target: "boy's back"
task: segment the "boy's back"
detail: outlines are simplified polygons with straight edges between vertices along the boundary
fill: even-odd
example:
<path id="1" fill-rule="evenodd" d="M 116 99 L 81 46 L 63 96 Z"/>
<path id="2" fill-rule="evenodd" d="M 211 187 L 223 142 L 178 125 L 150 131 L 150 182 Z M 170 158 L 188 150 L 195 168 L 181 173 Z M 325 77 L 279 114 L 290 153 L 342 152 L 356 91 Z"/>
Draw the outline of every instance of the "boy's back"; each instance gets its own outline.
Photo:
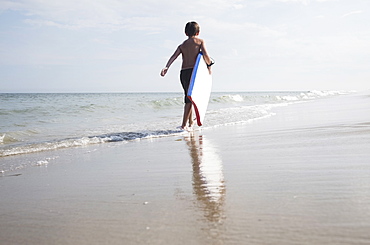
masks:
<path id="1" fill-rule="evenodd" d="M 186 69 L 193 68 L 195 64 L 197 55 L 198 55 L 201 49 L 202 44 L 203 40 L 197 37 L 190 37 L 182 43 L 179 47 L 181 51 L 183 60 L 182 61 L 182 70 Z"/>

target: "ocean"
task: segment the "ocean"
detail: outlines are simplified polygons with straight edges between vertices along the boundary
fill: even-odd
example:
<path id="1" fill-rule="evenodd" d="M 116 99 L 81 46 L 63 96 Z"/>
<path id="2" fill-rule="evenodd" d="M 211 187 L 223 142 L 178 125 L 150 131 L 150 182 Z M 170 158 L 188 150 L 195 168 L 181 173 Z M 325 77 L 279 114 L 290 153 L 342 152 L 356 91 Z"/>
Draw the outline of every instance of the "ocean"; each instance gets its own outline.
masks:
<path id="1" fill-rule="evenodd" d="M 183 134 L 176 128 L 181 124 L 183 109 L 183 95 L 179 93 L 10 93 L 8 94 L 0 94 L 0 159 L 23 154 L 30 154 L 38 152 L 112 142 L 125 142 L 147 138 L 161 137 L 170 135 Z M 273 108 L 285 106 L 349 94 L 354 91 L 299 91 L 297 92 L 220 92 L 212 93 L 204 125 L 201 130 L 227 125 L 248 123 L 264 118 L 274 116 Z M 19 164 L 0 163 L 0 172 L 6 172 L 41 163 Z"/>

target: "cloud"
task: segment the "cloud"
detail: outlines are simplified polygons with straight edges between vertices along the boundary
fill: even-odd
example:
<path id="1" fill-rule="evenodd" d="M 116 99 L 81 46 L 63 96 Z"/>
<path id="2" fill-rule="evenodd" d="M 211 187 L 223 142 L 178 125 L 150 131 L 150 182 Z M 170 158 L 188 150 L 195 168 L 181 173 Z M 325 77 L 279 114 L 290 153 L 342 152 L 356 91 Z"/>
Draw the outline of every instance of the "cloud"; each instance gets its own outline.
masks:
<path id="1" fill-rule="evenodd" d="M 307 4 L 311 1 L 309 0 L 277 0 L 275 1 L 282 2 L 295 2 L 305 4 Z"/>
<path id="2" fill-rule="evenodd" d="M 240 36 L 240 35 L 244 36 L 248 36 L 252 35 L 265 38 L 268 37 L 270 38 L 284 36 L 285 33 L 270 28 L 264 25 L 257 24 L 252 22 L 239 22 L 241 23 L 233 22 L 228 22 L 224 20 L 212 18 L 206 18 L 205 22 L 210 30 L 214 33 L 232 33 L 233 35 Z M 234 41 L 238 39 L 235 37 Z M 240 41 L 244 42 L 243 40 Z"/>
<path id="3" fill-rule="evenodd" d="M 99 28 L 109 30 L 117 30 L 126 28 L 132 30 L 136 29 L 140 30 L 147 29 L 152 29 L 149 27 L 155 23 L 155 18 L 150 18 L 151 15 L 147 12 L 147 8 L 143 7 L 141 1 L 94 0 L 90 1 L 86 0 L 75 1 L 71 0 L 56 1 L 36 0 L 22 0 L 16 3 L 8 1 L 2 1 L 1 6 L 1 11 L 9 10 L 18 11 L 25 15 L 25 23 L 40 26 L 51 26 L 61 28 L 70 29 Z"/>
<path id="4" fill-rule="evenodd" d="M 364 12 L 365 11 L 358 10 L 360 11 L 354 11 L 347 13 L 343 15 L 342 14 L 342 18 L 348 17 L 348 16 L 356 14 L 360 14 Z"/>
<path id="5" fill-rule="evenodd" d="M 312 2 L 324 2 L 337 1 L 335 0 L 276 0 L 274 1 L 289 3 L 300 3 L 306 5 L 310 4 Z"/>
<path id="6" fill-rule="evenodd" d="M 109 31 L 114 31 L 122 29 L 155 32 L 165 25 L 170 26 L 172 21 L 167 21 L 179 16 L 204 16 L 204 9 L 207 9 L 207 17 L 211 14 L 223 12 L 228 9 L 237 10 L 244 8 L 242 0 L 206 0 L 199 2 L 192 0 L 185 2 L 180 2 L 168 0 L 157 1 L 149 0 L 138 1 L 136 0 L 127 0 L 123 1 L 117 0 L 82 0 L 78 1 L 70 0 L 57 1 L 39 0 L 20 0 L 16 2 L 5 0 L 0 0 L 0 11 L 4 11 L 9 10 L 18 11 L 25 16 L 25 23 L 32 25 L 53 27 L 69 29 L 99 28 Z"/>

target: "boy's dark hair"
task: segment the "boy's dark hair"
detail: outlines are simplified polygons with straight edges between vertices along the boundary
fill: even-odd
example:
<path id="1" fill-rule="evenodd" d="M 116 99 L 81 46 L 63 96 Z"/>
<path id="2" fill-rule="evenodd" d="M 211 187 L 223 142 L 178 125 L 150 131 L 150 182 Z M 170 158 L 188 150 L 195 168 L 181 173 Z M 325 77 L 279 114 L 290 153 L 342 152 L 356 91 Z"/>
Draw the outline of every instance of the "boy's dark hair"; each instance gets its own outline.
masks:
<path id="1" fill-rule="evenodd" d="M 192 22 L 188 22 L 185 27 L 185 34 L 190 37 L 194 36 L 200 32 L 200 28 L 198 24 L 199 23 L 197 23 L 193 21 Z"/>

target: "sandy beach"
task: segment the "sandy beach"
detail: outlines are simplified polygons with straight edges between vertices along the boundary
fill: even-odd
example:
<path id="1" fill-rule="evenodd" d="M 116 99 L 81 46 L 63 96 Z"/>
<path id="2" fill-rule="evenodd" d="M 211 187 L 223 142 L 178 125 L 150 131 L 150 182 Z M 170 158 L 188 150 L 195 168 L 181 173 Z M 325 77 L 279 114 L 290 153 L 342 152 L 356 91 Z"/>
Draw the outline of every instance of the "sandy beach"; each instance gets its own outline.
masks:
<path id="1" fill-rule="evenodd" d="M 325 99 L 274 108 L 276 115 L 247 123 L 219 127 L 172 136 L 123 142 L 116 142 L 6 157 L 0 160 L 17 162 L 28 161 L 38 162 L 37 166 L 0 174 L 0 244 L 220 244 L 370 244 L 370 97 L 367 92 Z"/>

